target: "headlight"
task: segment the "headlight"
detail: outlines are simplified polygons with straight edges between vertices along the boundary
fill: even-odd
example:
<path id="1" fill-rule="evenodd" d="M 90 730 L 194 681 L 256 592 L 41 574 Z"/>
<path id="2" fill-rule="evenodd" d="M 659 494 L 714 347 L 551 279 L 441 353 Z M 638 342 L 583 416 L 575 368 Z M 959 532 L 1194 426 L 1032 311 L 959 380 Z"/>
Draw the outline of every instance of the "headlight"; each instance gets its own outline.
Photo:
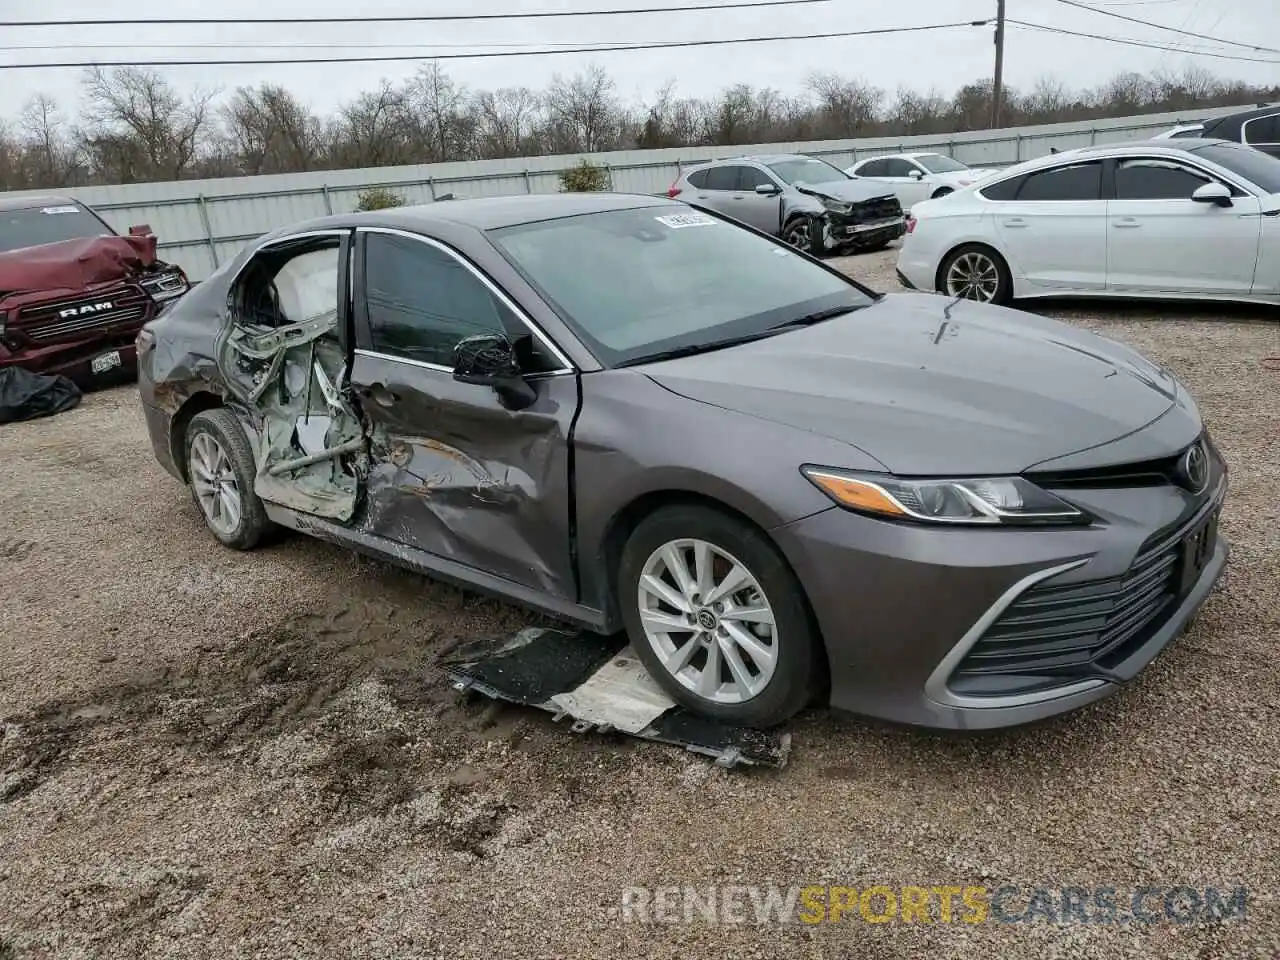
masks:
<path id="1" fill-rule="evenodd" d="M 852 204 L 850 203 L 824 198 L 820 198 L 823 205 L 828 211 L 844 215 L 852 212 Z"/>
<path id="2" fill-rule="evenodd" d="M 1077 524 L 1089 522 L 1088 516 L 1081 510 L 1021 477 L 916 480 L 896 478 L 881 474 L 862 474 L 815 466 L 803 466 L 800 471 L 837 504 L 852 510 L 888 518 L 952 524 L 1011 525 Z"/>

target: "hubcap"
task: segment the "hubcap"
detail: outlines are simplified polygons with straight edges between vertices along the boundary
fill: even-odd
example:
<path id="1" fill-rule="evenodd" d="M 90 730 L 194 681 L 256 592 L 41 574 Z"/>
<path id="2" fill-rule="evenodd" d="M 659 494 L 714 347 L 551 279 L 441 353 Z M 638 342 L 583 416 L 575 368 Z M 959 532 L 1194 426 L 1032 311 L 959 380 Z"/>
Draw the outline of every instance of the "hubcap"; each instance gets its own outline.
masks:
<path id="1" fill-rule="evenodd" d="M 774 614 L 759 583 L 747 567 L 729 553 L 702 539 L 682 539 L 668 542 L 653 552 L 642 569 L 637 597 L 641 622 L 646 639 L 667 672 L 688 690 L 709 701 L 727 704 L 740 703 L 759 695 L 771 681 L 777 663 L 778 643 Z"/>
<path id="2" fill-rule="evenodd" d="M 993 302 L 999 287 L 999 273 L 997 265 L 990 257 L 978 252 L 968 252 L 957 258 L 947 271 L 946 282 L 947 293 L 951 296 L 986 302 Z"/>
<path id="3" fill-rule="evenodd" d="M 218 440 L 208 433 L 200 433 L 192 440 L 189 468 L 192 486 L 208 523 L 216 532 L 225 535 L 232 535 L 240 524 L 242 513 L 241 497 L 236 476 L 229 459 Z"/>

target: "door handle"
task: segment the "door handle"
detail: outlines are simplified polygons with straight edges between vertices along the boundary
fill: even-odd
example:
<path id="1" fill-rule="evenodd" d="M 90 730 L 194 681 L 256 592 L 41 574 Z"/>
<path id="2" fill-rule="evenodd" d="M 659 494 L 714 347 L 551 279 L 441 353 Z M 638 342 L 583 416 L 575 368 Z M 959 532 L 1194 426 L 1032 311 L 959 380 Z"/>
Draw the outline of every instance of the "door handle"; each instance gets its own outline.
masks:
<path id="1" fill-rule="evenodd" d="M 383 383 L 375 383 L 358 391 L 363 398 L 370 399 L 382 406 L 390 406 L 400 399 L 399 395 L 388 389 Z"/>
<path id="2" fill-rule="evenodd" d="M 1140 222 L 1134 218 L 1122 218 L 1114 222 L 1114 226 L 1117 228 L 1136 228 L 1141 226 Z"/>
<path id="3" fill-rule="evenodd" d="M 1022 218 L 1008 218 L 1003 221 L 1005 226 L 1013 228 L 1023 228 L 1027 226 L 1027 222 Z"/>

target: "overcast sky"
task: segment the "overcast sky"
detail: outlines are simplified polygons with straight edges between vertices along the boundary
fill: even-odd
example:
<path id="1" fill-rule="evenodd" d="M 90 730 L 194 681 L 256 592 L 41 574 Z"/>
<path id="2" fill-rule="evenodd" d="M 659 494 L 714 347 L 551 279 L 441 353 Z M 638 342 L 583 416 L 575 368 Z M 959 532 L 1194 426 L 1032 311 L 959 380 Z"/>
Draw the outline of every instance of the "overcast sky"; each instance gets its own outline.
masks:
<path id="1" fill-rule="evenodd" d="M 915 0 L 897 3 L 830 0 L 792 8 L 469 23 L 255 26 L 0 27 L 0 63 L 254 56 L 459 53 L 474 45 L 669 41 L 851 30 L 971 20 L 994 16 L 995 0 Z M 624 99 L 641 102 L 670 80 L 683 96 L 707 96 L 737 81 L 796 93 L 814 68 L 866 79 L 892 93 L 900 84 L 949 93 L 968 80 L 990 74 L 994 54 L 990 28 L 970 28 L 925 34 L 783 42 L 739 46 L 443 62 L 452 77 L 472 87 L 545 86 L 555 73 L 570 74 L 596 62 L 612 74 Z M 0 1 L 0 19 L 107 18 L 114 13 L 139 17 L 219 17 L 429 14 L 596 9 L 705 3 L 709 0 L 296 0 L 169 0 L 156 4 L 104 4 L 97 0 Z M 1260 83 L 1280 83 L 1280 64 L 1246 63 L 1144 49 L 1010 28 L 1005 73 L 1012 86 L 1029 86 L 1048 73 L 1073 86 L 1093 86 L 1121 70 L 1180 69 L 1195 62 L 1219 74 Z M 385 77 L 395 80 L 412 74 L 414 62 L 334 65 L 172 67 L 160 69 L 178 88 L 219 87 L 224 91 L 265 81 L 287 85 L 318 111 L 327 112 Z M 1107 10 L 1221 38 L 1280 47 L 1280 4 L 1273 0 L 1084 0 Z M 1053 0 L 1009 0 L 1009 17 L 1075 30 L 1280 60 L 1280 54 L 1221 47 L 1074 9 Z M 49 92 L 71 113 L 78 103 L 80 69 L 0 70 L 0 115 L 13 117 L 34 93 Z M 316 46 L 335 43 L 368 45 L 356 50 Z M 80 49 L 48 49 L 52 45 L 78 45 Z"/>

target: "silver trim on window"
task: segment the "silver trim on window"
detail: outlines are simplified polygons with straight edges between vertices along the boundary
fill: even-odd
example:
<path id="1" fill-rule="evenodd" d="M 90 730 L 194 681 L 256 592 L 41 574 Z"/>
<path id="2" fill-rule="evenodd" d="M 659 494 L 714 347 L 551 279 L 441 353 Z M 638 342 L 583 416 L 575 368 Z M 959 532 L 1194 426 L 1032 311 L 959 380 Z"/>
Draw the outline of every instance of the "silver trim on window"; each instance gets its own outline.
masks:
<path id="1" fill-rule="evenodd" d="M 950 676 L 972 647 L 979 641 L 986 631 L 1020 595 L 1033 586 L 1052 577 L 1080 568 L 1089 562 L 1090 558 L 1083 558 L 1036 572 L 1020 580 L 1009 588 L 964 635 L 934 670 L 925 684 L 925 693 L 931 700 L 946 706 L 961 708 L 1002 708 L 1019 707 L 1083 693 L 1103 685 L 1106 681 L 1098 679 L 1084 680 L 1033 693 L 983 697 L 965 696 L 953 693 L 948 684 Z"/>
<path id="2" fill-rule="evenodd" d="M 516 304 L 506 293 L 464 257 L 444 243 L 422 234 L 396 228 L 377 226 L 360 226 L 356 228 L 356 233 L 376 233 L 397 236 L 423 243 L 437 249 L 456 260 L 474 276 L 505 306 L 511 311 L 530 332 L 555 358 L 562 366 L 558 369 L 531 374 L 530 378 L 564 375 L 575 372 L 575 367 L 569 358 L 523 309 Z M 438 369 L 452 373 L 452 368 L 382 353 L 377 351 L 356 349 L 356 353 L 368 356 L 402 361 L 430 369 Z"/>
<path id="3" fill-rule="evenodd" d="M 1262 120 L 1275 120 L 1280 117 L 1280 112 L 1277 112 L 1252 118 L 1243 123 L 1241 129 L 1241 143 L 1248 146 L 1273 146 L 1277 145 L 1277 141 L 1273 140 L 1267 140 L 1253 141 L 1248 138 L 1248 129 L 1250 125 Z"/>

